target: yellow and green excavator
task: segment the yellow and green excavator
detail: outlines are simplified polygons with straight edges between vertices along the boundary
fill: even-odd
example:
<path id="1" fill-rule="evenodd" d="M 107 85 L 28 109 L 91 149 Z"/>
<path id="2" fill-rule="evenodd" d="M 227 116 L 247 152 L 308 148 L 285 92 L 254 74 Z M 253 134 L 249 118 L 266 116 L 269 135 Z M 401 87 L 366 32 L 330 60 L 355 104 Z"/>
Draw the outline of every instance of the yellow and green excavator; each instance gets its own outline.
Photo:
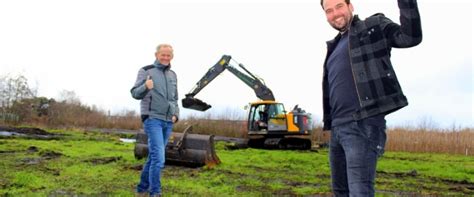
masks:
<path id="1" fill-rule="evenodd" d="M 231 56 L 227 55 L 223 55 L 221 59 L 205 73 L 205 74 L 185 97 L 182 101 L 182 107 L 202 111 L 208 110 L 212 106 L 194 97 L 220 74 L 227 69 L 247 85 L 254 90 L 256 95 L 260 100 L 250 103 L 248 108 L 247 129 L 247 146 L 255 148 L 284 149 L 310 149 L 312 144 L 310 137 L 312 126 L 311 114 L 307 113 L 296 105 L 290 112 L 287 112 L 283 104 L 275 101 L 273 93 L 265 84 L 262 79 L 258 78 L 239 63 L 238 66 L 246 72 L 241 72 L 234 66 L 230 64 Z M 166 148 L 166 164 L 171 163 L 188 166 L 213 166 L 221 162 L 214 151 L 214 135 L 195 134 L 187 134 L 191 127 L 187 127 L 182 133 L 173 133 Z M 137 134 L 134 152 L 137 159 L 143 158 L 148 155 L 147 136 L 142 132 Z"/>
<path id="2" fill-rule="evenodd" d="M 234 75 L 248 86 L 253 89 L 256 95 L 260 100 L 250 103 L 248 112 L 247 125 L 248 146 L 256 148 L 302 149 L 311 149 L 311 144 L 310 135 L 312 128 L 312 121 L 311 114 L 307 113 L 296 105 L 290 112 L 286 112 L 283 103 L 276 102 L 273 93 L 265 84 L 263 80 L 257 77 L 245 68 L 243 64 L 238 63 L 238 66 L 246 72 L 244 74 L 229 62 L 234 59 L 229 55 L 223 55 L 221 59 L 213 66 L 211 67 L 186 96 L 182 101 L 182 107 L 202 111 L 208 110 L 212 106 L 194 97 L 220 74 L 226 70 L 230 71 Z"/>

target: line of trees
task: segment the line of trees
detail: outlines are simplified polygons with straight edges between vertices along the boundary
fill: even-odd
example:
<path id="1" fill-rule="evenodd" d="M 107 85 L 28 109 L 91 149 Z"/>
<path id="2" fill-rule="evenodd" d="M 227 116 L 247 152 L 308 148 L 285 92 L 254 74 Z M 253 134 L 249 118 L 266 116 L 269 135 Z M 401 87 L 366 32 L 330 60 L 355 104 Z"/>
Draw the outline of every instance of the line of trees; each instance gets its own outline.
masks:
<path id="1" fill-rule="evenodd" d="M 136 130 L 142 129 L 141 121 L 138 114 L 134 111 L 124 111 L 120 114 L 113 116 L 95 106 L 89 106 L 82 104 L 75 92 L 64 90 L 60 92 L 58 99 L 38 97 L 36 89 L 30 87 L 26 77 L 20 76 L 0 76 L 0 124 L 15 125 L 26 125 L 50 128 L 72 128 L 76 129 L 101 128 Z M 386 147 L 388 151 L 429 152 L 439 152 L 457 154 L 473 155 L 473 149 L 474 136 L 472 128 L 455 128 L 446 131 L 432 128 L 430 121 L 421 121 L 421 128 L 394 128 L 388 129 L 387 134 L 389 139 Z M 181 132 L 189 125 L 195 126 L 193 131 L 203 134 L 209 134 L 233 137 L 246 137 L 246 122 L 241 120 L 234 120 L 236 112 L 226 111 L 221 115 L 214 117 L 210 116 L 198 117 L 184 117 L 174 127 L 174 132 Z M 321 126 L 317 125 L 313 130 L 312 139 L 318 143 L 328 143 L 330 132 L 323 132 Z"/>
<path id="2" fill-rule="evenodd" d="M 52 128 L 64 127 L 73 128 L 83 128 L 87 127 L 100 128 L 110 128 L 131 129 L 135 130 L 141 128 L 141 123 L 138 116 L 135 111 L 125 111 L 118 115 L 112 116 L 104 110 L 102 110 L 95 106 L 89 106 L 82 104 L 75 92 L 66 90 L 61 91 L 58 100 L 52 98 L 40 97 L 37 96 L 37 89 L 30 87 L 28 80 L 25 76 L 21 75 L 15 76 L 7 75 L 5 76 L 0 76 L 0 124 L 5 124 L 14 125 L 23 124 L 40 126 Z"/>

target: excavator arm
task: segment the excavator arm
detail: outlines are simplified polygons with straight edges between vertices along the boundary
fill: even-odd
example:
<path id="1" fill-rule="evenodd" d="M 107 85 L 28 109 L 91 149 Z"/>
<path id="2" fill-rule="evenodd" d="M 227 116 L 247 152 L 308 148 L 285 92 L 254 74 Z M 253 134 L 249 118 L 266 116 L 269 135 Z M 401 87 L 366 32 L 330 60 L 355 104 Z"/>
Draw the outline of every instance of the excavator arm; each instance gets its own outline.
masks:
<path id="1" fill-rule="evenodd" d="M 271 90 L 266 86 L 262 80 L 258 78 L 249 71 L 241 64 L 238 66 L 243 69 L 246 73 L 241 72 L 236 68 L 230 64 L 231 56 L 227 55 L 223 55 L 221 59 L 213 66 L 209 69 L 206 73 L 196 84 L 186 96 L 182 101 L 183 107 L 200 111 L 205 111 L 212 106 L 194 97 L 196 95 L 213 80 L 226 69 L 229 71 L 251 88 L 254 90 L 257 97 L 263 100 L 270 100 L 274 101 L 275 99 Z"/>

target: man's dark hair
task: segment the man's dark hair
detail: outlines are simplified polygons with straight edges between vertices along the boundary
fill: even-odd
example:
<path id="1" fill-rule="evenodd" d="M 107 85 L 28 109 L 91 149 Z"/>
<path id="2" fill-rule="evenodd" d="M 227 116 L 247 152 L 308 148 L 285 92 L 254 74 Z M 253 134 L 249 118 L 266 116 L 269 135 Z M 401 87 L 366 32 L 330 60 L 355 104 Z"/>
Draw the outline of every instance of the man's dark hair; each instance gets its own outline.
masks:
<path id="1" fill-rule="evenodd" d="M 346 4 L 350 4 L 350 0 L 345 0 Z M 324 10 L 323 4 L 323 1 L 325 0 L 321 0 L 321 5 Z"/>

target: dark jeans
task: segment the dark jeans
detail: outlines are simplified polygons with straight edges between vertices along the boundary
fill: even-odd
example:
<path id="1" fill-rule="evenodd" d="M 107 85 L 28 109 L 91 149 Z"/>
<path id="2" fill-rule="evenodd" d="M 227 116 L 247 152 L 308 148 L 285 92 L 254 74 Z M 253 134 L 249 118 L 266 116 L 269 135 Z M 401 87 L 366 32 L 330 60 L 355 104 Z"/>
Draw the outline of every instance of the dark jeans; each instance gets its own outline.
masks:
<path id="1" fill-rule="evenodd" d="M 161 187 L 160 174 L 163 167 L 164 169 L 165 159 L 165 151 L 166 145 L 171 134 L 172 130 L 173 123 L 171 122 L 161 120 L 152 118 L 147 118 L 144 122 L 144 130 L 148 137 L 148 148 L 149 152 L 147 160 L 143 168 L 142 173 L 140 178 L 140 182 L 137 186 L 137 192 L 142 193 L 147 191 L 152 195 L 161 194 Z"/>
<path id="2" fill-rule="evenodd" d="M 332 187 L 335 196 L 374 196 L 374 184 L 377 160 L 379 156 L 383 155 L 386 139 L 385 126 L 377 126 L 369 124 L 365 119 L 360 121 L 353 121 L 348 123 L 333 127 L 331 131 L 330 148 L 330 152 L 329 156 L 331 169 Z"/>

